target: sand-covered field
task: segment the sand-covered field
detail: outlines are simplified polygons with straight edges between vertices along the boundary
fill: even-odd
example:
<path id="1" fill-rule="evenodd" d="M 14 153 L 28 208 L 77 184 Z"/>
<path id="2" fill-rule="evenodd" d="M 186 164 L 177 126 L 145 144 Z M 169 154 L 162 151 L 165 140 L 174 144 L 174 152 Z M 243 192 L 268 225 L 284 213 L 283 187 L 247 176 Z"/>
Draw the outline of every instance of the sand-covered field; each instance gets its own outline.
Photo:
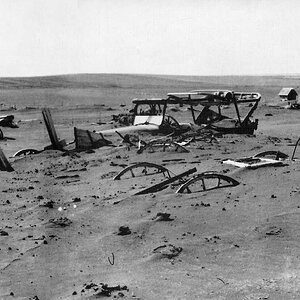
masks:
<path id="1" fill-rule="evenodd" d="M 0 299 L 104 299 L 108 298 L 130 299 L 300 299 L 300 161 L 287 160 L 280 166 L 269 166 L 251 170 L 220 163 L 223 159 L 250 156 L 262 151 L 275 150 L 291 155 L 300 133 L 300 110 L 283 109 L 269 104 L 279 102 L 278 93 L 282 87 L 298 87 L 300 78 L 279 76 L 269 77 L 213 77 L 88 74 L 29 78 L 0 78 L 0 91 L 1 115 L 13 114 L 19 128 L 1 128 L 5 137 L 14 138 L 0 141 L 0 146 L 15 170 L 11 172 L 0 172 L 0 258 Z M 138 153 L 136 148 L 126 146 L 117 135 L 113 139 L 114 147 L 105 147 L 86 152 L 70 153 L 50 150 L 20 158 L 12 158 L 13 153 L 23 148 L 42 149 L 51 143 L 40 112 L 43 107 L 50 107 L 58 136 L 69 141 L 74 140 L 73 127 L 98 131 L 111 126 L 112 115 L 129 111 L 132 98 L 165 97 L 168 92 L 178 92 L 209 88 L 260 92 L 263 98 L 253 116 L 260 121 L 254 136 L 233 134 L 219 135 L 211 142 L 199 139 L 186 146 L 190 153 L 179 153 L 171 150 Z M 160 174 L 130 178 L 114 181 L 113 177 L 126 166 L 139 161 L 161 164 L 175 174 L 197 167 L 197 172 L 214 171 L 229 176 L 240 182 L 238 186 L 187 194 L 175 194 L 176 188 L 171 186 L 159 192 L 145 195 L 133 195 L 138 191 L 166 179 Z M 129 228 L 125 235 L 118 234 L 121 225 Z M 156 216 L 160 213 L 169 213 L 169 221 Z M 143 133 L 142 138 L 147 141 L 155 137 Z M 18 109 L 4 111 L 13 105 Z M 300 158 L 300 148 L 294 157 Z"/>

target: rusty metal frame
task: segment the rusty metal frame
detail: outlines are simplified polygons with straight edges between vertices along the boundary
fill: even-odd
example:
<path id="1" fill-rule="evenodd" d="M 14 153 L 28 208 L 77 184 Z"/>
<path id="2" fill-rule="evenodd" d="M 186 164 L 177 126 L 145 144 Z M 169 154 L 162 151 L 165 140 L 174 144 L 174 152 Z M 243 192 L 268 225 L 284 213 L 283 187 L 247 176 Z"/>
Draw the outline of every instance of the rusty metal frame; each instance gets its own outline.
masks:
<path id="1" fill-rule="evenodd" d="M 215 189 L 229 187 L 233 187 L 239 185 L 240 183 L 234 179 L 228 176 L 212 172 L 206 172 L 198 174 L 192 178 L 182 185 L 181 186 L 176 192 L 177 193 L 184 193 L 185 189 L 188 193 L 191 193 L 191 191 L 188 186 L 198 181 L 202 181 L 202 185 L 203 191 L 213 190 Z M 207 189 L 205 183 L 205 179 L 218 179 L 218 183 L 216 187 L 211 188 Z M 229 184 L 225 185 L 220 186 L 220 182 L 224 181 L 228 183 Z"/>

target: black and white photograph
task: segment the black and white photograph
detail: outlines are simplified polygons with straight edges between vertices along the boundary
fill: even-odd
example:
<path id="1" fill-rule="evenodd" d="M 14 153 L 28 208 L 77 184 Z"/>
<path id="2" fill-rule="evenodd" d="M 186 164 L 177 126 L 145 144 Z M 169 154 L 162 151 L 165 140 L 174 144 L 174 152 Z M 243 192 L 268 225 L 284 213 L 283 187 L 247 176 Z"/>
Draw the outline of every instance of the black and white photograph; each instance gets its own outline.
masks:
<path id="1" fill-rule="evenodd" d="M 73 300 L 120 299 L 143 300 L 284 300 L 300 299 L 300 79 L 300 1 L 293 0 L 25 0 L 0 0 L 0 300 Z"/>

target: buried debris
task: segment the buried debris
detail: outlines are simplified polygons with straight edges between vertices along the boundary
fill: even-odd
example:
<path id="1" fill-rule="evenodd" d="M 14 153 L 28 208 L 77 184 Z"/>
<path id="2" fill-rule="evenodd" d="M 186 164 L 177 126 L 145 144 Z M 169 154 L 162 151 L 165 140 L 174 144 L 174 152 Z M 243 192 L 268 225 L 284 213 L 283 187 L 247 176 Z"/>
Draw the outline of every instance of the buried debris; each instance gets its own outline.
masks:
<path id="1" fill-rule="evenodd" d="M 252 114 L 256 109 L 261 98 L 260 93 L 244 92 L 236 92 L 224 90 L 194 90 L 194 91 L 183 93 L 168 93 L 170 103 L 172 99 L 177 103 L 190 105 L 190 110 L 191 110 L 194 123 L 198 125 L 205 125 L 214 130 L 225 133 L 249 134 L 253 134 L 258 125 L 258 120 L 251 120 Z M 229 108 L 232 103 L 234 106 L 235 119 L 222 115 L 222 108 L 226 107 Z M 252 104 L 251 109 L 243 119 L 241 118 L 239 106 L 248 103 Z M 203 108 L 197 116 L 196 115 L 197 110 L 194 107 L 200 104 Z M 217 111 L 210 109 L 215 107 Z"/>
<path id="2" fill-rule="evenodd" d="M 51 223 L 55 225 L 63 227 L 70 226 L 72 222 L 71 220 L 66 217 L 61 217 L 59 218 L 55 219 L 51 219 L 50 218 L 49 223 Z"/>
<path id="3" fill-rule="evenodd" d="M 180 143 L 174 141 L 170 139 L 168 139 L 163 141 L 161 140 L 155 140 L 148 143 L 145 143 L 144 141 L 144 145 L 140 147 L 137 153 L 140 154 L 146 150 L 147 149 L 152 153 L 156 151 L 154 150 L 158 148 L 162 149 L 163 152 L 165 152 L 170 149 L 174 149 L 175 152 L 185 153 L 189 153 L 190 151 L 184 147 L 184 146 L 189 144 L 192 140 L 191 138 L 191 140 Z"/>
<path id="4" fill-rule="evenodd" d="M 124 285 L 124 286 L 119 285 L 115 286 L 110 286 L 107 284 L 102 283 L 96 284 L 92 282 L 91 282 L 83 284 L 83 290 L 82 288 L 81 293 L 89 292 L 88 291 L 92 290 L 97 293 L 93 295 L 96 298 L 108 297 L 112 296 L 112 293 L 117 291 L 120 292 L 116 295 L 114 295 L 114 299 L 115 298 L 118 296 L 122 297 L 126 296 L 120 291 L 129 291 L 128 287 Z M 73 295 L 77 295 L 77 292 L 75 291 L 74 290 Z"/>
<path id="5" fill-rule="evenodd" d="M 11 172 L 14 171 L 13 167 L 11 165 L 4 154 L 1 148 L 0 149 L 0 170 L 3 171 Z"/>
<path id="6" fill-rule="evenodd" d="M 45 125 L 47 129 L 50 140 L 52 145 L 47 147 L 47 149 L 62 150 L 63 148 L 66 144 L 65 140 L 60 140 L 58 139 L 56 131 L 54 125 L 50 110 L 49 108 L 43 108 L 42 111 L 42 113 L 44 120 Z"/>
<path id="7" fill-rule="evenodd" d="M 101 133 L 97 133 L 86 130 L 79 129 L 75 127 L 74 126 L 75 146 L 77 150 L 86 150 L 99 148 L 104 146 L 108 146 L 112 144 L 112 142 L 108 140 L 105 139 Z"/>
<path id="8" fill-rule="evenodd" d="M 122 226 L 118 228 L 120 229 L 119 230 L 117 234 L 117 235 L 121 235 L 122 236 L 131 234 L 131 231 L 128 226 Z"/>
<path id="9" fill-rule="evenodd" d="M 200 192 L 210 190 L 227 187 L 233 187 L 239 185 L 239 182 L 232 178 L 228 176 L 223 175 L 212 172 L 205 172 L 197 175 L 192 178 L 182 185 L 176 192 L 177 193 L 185 193 Z"/>
<path id="10" fill-rule="evenodd" d="M 42 207 L 54 208 L 54 206 L 55 202 L 52 200 L 48 201 L 47 201 L 39 205 Z"/>
<path id="11" fill-rule="evenodd" d="M 119 286 L 121 285 L 113 286 L 108 286 L 108 284 L 104 284 L 100 283 L 100 286 L 101 290 L 95 294 L 96 297 L 107 296 L 105 297 L 110 297 L 112 293 L 112 292 L 117 291 L 126 291 L 130 290 L 126 287 L 128 286 Z"/>
<path id="12" fill-rule="evenodd" d="M 8 115 L 4 116 L 0 116 L 0 126 L 4 127 L 19 128 L 19 127 L 14 121 L 14 115 Z"/>
<path id="13" fill-rule="evenodd" d="M 266 158 L 258 157 L 255 156 L 251 157 L 247 157 L 239 159 L 232 160 L 230 159 L 225 160 L 221 163 L 228 164 L 230 164 L 241 168 L 254 169 L 267 166 L 278 166 L 283 164 L 283 162 L 278 160 Z"/>
<path id="14" fill-rule="evenodd" d="M 161 173 L 165 176 L 169 178 L 171 177 L 170 172 L 167 168 L 163 167 L 163 166 L 152 163 L 144 162 L 138 162 L 126 167 L 114 177 L 114 180 L 120 180 L 123 175 L 126 177 L 126 173 L 130 173 L 131 177 L 135 177 L 151 175 Z M 133 171 L 134 169 L 136 172 L 135 174 Z"/>
<path id="15" fill-rule="evenodd" d="M 42 152 L 43 151 L 39 150 L 28 148 L 29 149 L 25 148 L 27 149 L 23 149 L 16 152 L 13 156 L 14 157 L 24 156 L 33 154 L 37 154 Z"/>
<path id="16" fill-rule="evenodd" d="M 0 128 L 0 141 L 5 140 L 3 141 L 11 140 L 15 140 L 15 138 L 9 137 L 5 137 L 3 132 Z"/>
<path id="17" fill-rule="evenodd" d="M 295 159 L 295 155 L 297 147 L 300 142 L 300 138 L 299 138 L 296 143 L 295 146 L 295 148 L 294 148 L 291 160 L 293 161 Z"/>
<path id="18" fill-rule="evenodd" d="M 51 145 L 44 147 L 44 150 L 48 150 L 52 149 L 55 150 L 66 151 L 74 151 L 89 150 L 94 149 L 112 144 L 112 142 L 105 139 L 101 133 L 99 134 L 86 130 L 79 129 L 75 127 L 74 132 L 75 140 L 68 143 L 64 140 L 59 140 L 55 129 L 53 120 L 49 108 L 43 108 L 42 112 L 44 121 L 51 143 Z M 30 149 L 24 149 L 20 150 L 14 154 L 14 157 L 26 155 L 33 154 L 41 153 L 43 150 L 39 150 L 28 148 Z M 75 150 L 71 145 L 75 144 Z"/>
<path id="19" fill-rule="evenodd" d="M 181 247 L 177 247 L 171 244 L 167 245 L 160 246 L 154 249 L 152 252 L 156 254 L 160 254 L 161 256 L 161 257 L 170 259 L 177 256 L 182 252 L 182 248 Z"/>
<path id="20" fill-rule="evenodd" d="M 152 193 L 160 191 L 165 188 L 170 184 L 178 180 L 182 180 L 182 178 L 194 173 L 198 171 L 196 170 L 198 169 L 194 168 L 180 174 L 170 178 L 162 182 L 145 189 L 134 194 L 136 195 L 140 195 L 145 194 Z"/>
<path id="21" fill-rule="evenodd" d="M 156 221 L 172 221 L 175 219 L 171 218 L 170 219 L 170 215 L 169 213 L 165 213 L 159 212 L 154 219 Z"/>
<path id="22" fill-rule="evenodd" d="M 288 158 L 289 156 L 286 154 L 279 151 L 267 151 L 256 154 L 252 157 L 256 158 L 254 157 L 264 158 L 268 158 L 276 160 L 284 160 Z"/>
<path id="23" fill-rule="evenodd" d="M 288 155 L 279 151 L 267 151 L 259 153 L 251 157 L 248 157 L 232 160 L 231 159 L 223 160 L 222 163 L 229 164 L 242 168 L 255 169 L 260 167 L 271 166 L 282 166 L 284 161 L 295 161 L 295 154 L 297 147 L 300 142 L 300 137 L 295 144 L 295 145 L 291 159 L 290 160 Z"/>
<path id="24" fill-rule="evenodd" d="M 9 234 L 5 231 L 1 229 L 0 230 L 0 236 L 8 236 Z"/>

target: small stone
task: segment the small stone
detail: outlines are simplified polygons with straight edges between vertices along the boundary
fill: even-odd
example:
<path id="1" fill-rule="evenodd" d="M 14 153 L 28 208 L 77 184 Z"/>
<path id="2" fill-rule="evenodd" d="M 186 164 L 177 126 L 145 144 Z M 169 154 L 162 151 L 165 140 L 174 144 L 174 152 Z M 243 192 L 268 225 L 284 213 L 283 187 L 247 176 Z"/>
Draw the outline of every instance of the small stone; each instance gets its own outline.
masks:
<path id="1" fill-rule="evenodd" d="M 0 230 L 0 235 L 3 236 L 8 236 L 9 235 L 6 231 L 2 230 Z"/>
<path id="2" fill-rule="evenodd" d="M 119 229 L 119 233 L 118 231 L 117 235 L 122 235 L 122 236 L 131 234 L 131 229 L 130 231 L 129 227 L 125 226 L 121 226 Z"/>

